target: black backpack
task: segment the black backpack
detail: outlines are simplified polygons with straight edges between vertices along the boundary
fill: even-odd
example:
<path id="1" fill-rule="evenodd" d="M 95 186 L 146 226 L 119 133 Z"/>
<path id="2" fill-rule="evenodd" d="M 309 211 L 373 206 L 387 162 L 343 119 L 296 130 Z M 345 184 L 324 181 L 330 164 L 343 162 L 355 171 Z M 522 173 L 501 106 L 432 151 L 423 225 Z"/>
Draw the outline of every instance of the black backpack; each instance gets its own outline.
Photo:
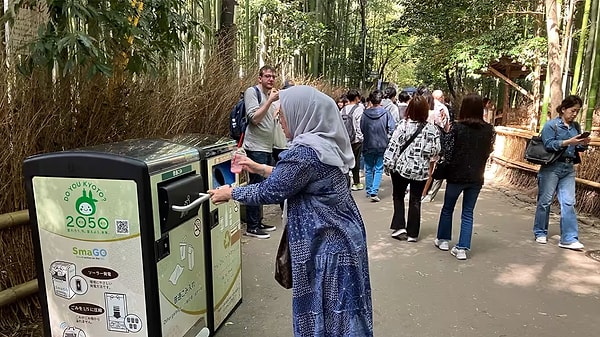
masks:
<path id="1" fill-rule="evenodd" d="M 353 108 L 349 111 L 351 112 L 346 112 L 346 108 L 345 106 L 342 110 L 341 116 L 348 135 L 351 143 L 353 141 L 356 135 L 356 131 L 354 127 L 353 118 L 353 114 L 354 110 L 358 107 L 358 104 L 355 104 Z"/>
<path id="2" fill-rule="evenodd" d="M 238 141 L 239 141 L 242 136 L 245 132 L 246 128 L 248 124 L 248 120 L 246 114 L 246 110 L 244 98 L 244 93 L 242 93 L 240 98 L 236 104 L 233 108 L 230 113 L 230 137 Z M 252 86 L 255 90 L 258 100 L 259 105 L 261 102 L 262 95 L 261 95 L 257 86 Z"/>

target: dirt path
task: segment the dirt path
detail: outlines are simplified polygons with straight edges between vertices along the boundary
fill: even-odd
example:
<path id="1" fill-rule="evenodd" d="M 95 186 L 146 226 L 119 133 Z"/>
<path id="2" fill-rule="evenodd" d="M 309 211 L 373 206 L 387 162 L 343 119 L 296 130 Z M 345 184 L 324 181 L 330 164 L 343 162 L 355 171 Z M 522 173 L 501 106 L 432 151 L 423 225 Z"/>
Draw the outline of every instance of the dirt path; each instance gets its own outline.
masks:
<path id="1" fill-rule="evenodd" d="M 375 336 L 595 336 L 600 329 L 600 322 L 597 318 L 600 309 L 600 263 L 582 253 L 558 248 L 558 217 L 551 217 L 549 243 L 545 245 L 535 244 L 531 231 L 534 208 L 526 199 L 509 196 L 497 187 L 483 189 L 476 208 L 472 251 L 468 261 L 458 261 L 447 252 L 440 251 L 432 245 L 443 198 L 443 188 L 434 202 L 423 205 L 420 241 L 416 243 L 400 242 L 390 238 L 389 222 L 392 214 L 391 183 L 387 176 L 382 183 L 381 203 L 372 203 L 363 196 L 364 191 L 354 192 L 367 228 L 373 293 Z M 238 336 L 276 337 L 292 335 L 291 300 L 290 291 L 281 289 L 272 278 L 274 256 L 281 232 L 279 228 L 270 240 L 243 239 L 243 269 L 244 301 L 217 335 L 225 337 Z M 580 238 L 588 251 L 600 249 L 600 232 L 597 227 L 581 225 Z M 267 213 L 270 224 L 280 224 L 278 207 L 269 207 Z M 453 238 L 457 238 L 460 212 L 455 212 Z M 595 223 L 598 219 L 589 219 L 588 223 Z"/>

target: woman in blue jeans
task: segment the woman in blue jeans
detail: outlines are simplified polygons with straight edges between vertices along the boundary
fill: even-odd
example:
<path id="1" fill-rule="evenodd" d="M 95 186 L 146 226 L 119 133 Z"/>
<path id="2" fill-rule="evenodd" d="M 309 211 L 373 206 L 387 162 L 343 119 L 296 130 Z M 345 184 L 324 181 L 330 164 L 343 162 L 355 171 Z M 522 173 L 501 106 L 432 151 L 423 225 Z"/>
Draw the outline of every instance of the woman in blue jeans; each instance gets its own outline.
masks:
<path id="1" fill-rule="evenodd" d="M 533 229 L 536 243 L 545 245 L 547 241 L 550 207 L 556 192 L 560 206 L 560 225 L 561 237 L 558 246 L 566 249 L 580 250 L 584 248 L 583 244 L 579 242 L 577 218 L 575 212 L 575 173 L 573 165 L 580 162 L 579 152 L 584 151 L 590 141 L 590 137 L 579 138 L 580 130 L 579 126 L 574 120 L 582 106 L 582 100 L 577 96 L 567 96 L 557 108 L 559 116 L 547 122 L 540 133 L 546 150 L 550 152 L 564 151 L 556 162 L 548 165 L 542 165 L 538 173 L 538 197 Z"/>
<path id="2" fill-rule="evenodd" d="M 457 122 L 452 125 L 448 134 L 442 137 L 443 160 L 449 164 L 446 177 L 447 183 L 446 191 L 438 225 L 437 237 L 434 241 L 435 246 L 444 251 L 448 250 L 452 232 L 452 219 L 454 210 L 458 197 L 463 193 L 460 234 L 458 242 L 451 250 L 451 254 L 460 260 L 467 260 L 467 250 L 470 250 L 473 225 L 473 213 L 479 193 L 483 185 L 485 166 L 489 155 L 493 150 L 495 134 L 493 126 L 487 123 L 483 119 L 484 106 L 482 96 L 475 94 L 469 94 L 463 99 Z"/>

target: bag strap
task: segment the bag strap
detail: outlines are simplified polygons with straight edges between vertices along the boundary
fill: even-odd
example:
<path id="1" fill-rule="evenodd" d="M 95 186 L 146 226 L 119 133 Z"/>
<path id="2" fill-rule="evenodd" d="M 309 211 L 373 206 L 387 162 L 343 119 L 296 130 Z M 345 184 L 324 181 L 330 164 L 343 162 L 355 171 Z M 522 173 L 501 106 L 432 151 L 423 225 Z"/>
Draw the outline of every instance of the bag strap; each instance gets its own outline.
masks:
<path id="1" fill-rule="evenodd" d="M 407 140 L 398 153 L 398 155 L 402 154 L 406 149 L 414 140 L 421 132 L 425 126 L 426 123 L 421 123 L 411 137 Z"/>
<path id="2" fill-rule="evenodd" d="M 345 113 L 349 116 L 352 116 L 354 111 L 355 111 L 358 106 L 358 104 L 355 104 L 350 111 L 351 112 Z M 346 110 L 347 106 L 346 106 L 343 109 L 345 112 L 347 109 Z"/>
<path id="3" fill-rule="evenodd" d="M 260 106 L 262 96 L 257 86 L 253 86 L 253 87 L 255 90 L 257 97 L 257 99 Z"/>

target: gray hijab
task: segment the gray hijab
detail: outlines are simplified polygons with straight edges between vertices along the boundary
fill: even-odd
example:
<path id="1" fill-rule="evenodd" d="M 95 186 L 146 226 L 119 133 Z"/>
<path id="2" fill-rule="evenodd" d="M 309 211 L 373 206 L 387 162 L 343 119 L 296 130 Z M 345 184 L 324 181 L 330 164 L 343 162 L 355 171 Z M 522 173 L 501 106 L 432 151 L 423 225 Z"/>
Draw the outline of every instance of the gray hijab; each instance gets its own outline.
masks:
<path id="1" fill-rule="evenodd" d="M 354 155 L 337 105 L 333 99 L 310 86 L 294 86 L 280 92 L 281 108 L 285 115 L 286 122 L 292 137 L 290 144 L 290 149 L 295 146 L 302 145 L 312 148 L 317 154 L 320 161 L 325 164 L 338 167 L 346 174 L 354 165 Z"/>

